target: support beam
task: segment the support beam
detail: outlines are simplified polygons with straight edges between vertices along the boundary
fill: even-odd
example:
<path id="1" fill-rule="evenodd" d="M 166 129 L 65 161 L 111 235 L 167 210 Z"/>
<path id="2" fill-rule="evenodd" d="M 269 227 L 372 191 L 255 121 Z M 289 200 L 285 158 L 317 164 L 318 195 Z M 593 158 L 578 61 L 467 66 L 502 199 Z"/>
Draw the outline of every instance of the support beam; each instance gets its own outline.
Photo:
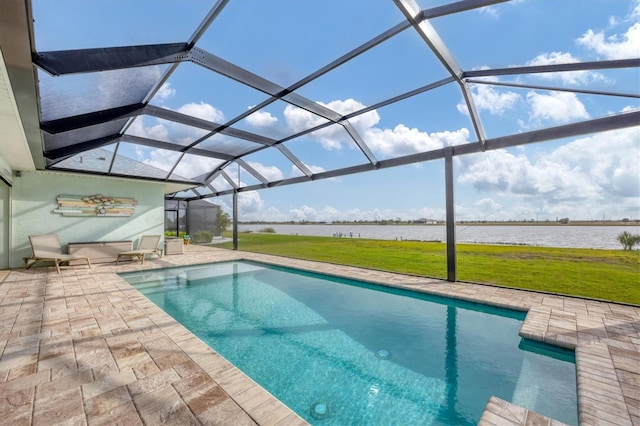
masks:
<path id="1" fill-rule="evenodd" d="M 455 220 L 454 187 L 453 158 L 453 148 L 449 148 L 445 150 L 445 176 L 446 198 L 446 216 L 447 272 L 447 280 L 453 282 L 457 281 L 456 270 L 456 243 L 455 232 L 456 224 Z"/>
<path id="2" fill-rule="evenodd" d="M 467 83 L 472 84 L 495 86 L 520 88 L 523 89 L 529 89 L 549 91 L 554 91 L 574 93 L 579 93 L 593 95 L 607 96 L 620 97 L 624 97 L 636 99 L 640 98 L 640 93 L 628 93 L 597 90 L 562 87 L 556 86 L 549 86 L 537 85 L 518 83 L 487 80 L 481 80 L 467 79 Z"/>
<path id="3" fill-rule="evenodd" d="M 422 11 L 422 15 L 423 19 L 430 19 L 453 14 L 478 8 L 486 7 L 512 0 L 461 0 L 456 2 L 430 8 Z"/>
<path id="4" fill-rule="evenodd" d="M 286 146 L 282 144 L 278 144 L 276 148 L 300 170 L 308 177 L 311 177 L 313 173 L 309 170 L 307 166 L 294 155 Z"/>
<path id="5" fill-rule="evenodd" d="M 123 142 L 127 142 L 159 149 L 196 155 L 209 158 L 213 158 L 226 161 L 229 161 L 235 158 L 234 156 L 227 154 L 205 150 L 204 149 L 192 148 L 187 152 L 184 146 L 170 142 L 166 142 L 139 136 L 129 135 L 122 135 L 120 139 Z"/>
<path id="6" fill-rule="evenodd" d="M 485 133 L 469 87 L 462 77 L 464 73 L 462 69 L 449 49 L 433 26 L 420 10 L 419 6 L 415 0 L 394 0 L 396 4 L 404 15 L 410 21 L 414 28 L 453 78 L 458 82 L 473 126 L 478 140 L 483 146 L 486 139 Z"/>
<path id="7" fill-rule="evenodd" d="M 269 95 L 274 98 L 279 98 L 293 105 L 317 115 L 327 120 L 337 123 L 342 119 L 342 115 L 318 103 L 304 97 L 296 93 L 291 93 L 289 89 L 283 87 L 225 60 L 202 49 L 198 48 L 194 48 L 189 52 L 188 59 L 194 63 L 240 83 Z"/>
<path id="8" fill-rule="evenodd" d="M 349 175 L 363 172 L 437 160 L 445 158 L 447 150 L 453 150 L 453 156 L 465 155 L 494 150 L 590 134 L 633 127 L 637 127 L 640 122 L 640 110 L 625 113 L 549 128 L 514 134 L 488 139 L 484 146 L 478 141 L 452 147 L 442 148 L 379 161 L 376 165 L 369 163 L 362 164 L 329 171 L 291 178 L 287 178 L 276 182 L 270 182 L 269 187 L 281 186 L 305 182 L 310 179 L 317 180 Z M 263 189 L 262 184 L 244 186 L 240 192 Z M 230 189 L 221 191 L 214 195 L 208 195 L 201 198 L 208 198 L 215 196 L 231 195 L 234 190 Z M 211 176 L 218 172 L 214 171 Z"/>
<path id="9" fill-rule="evenodd" d="M 234 190 L 233 195 L 233 225 L 232 229 L 233 237 L 233 250 L 238 250 L 238 192 Z"/>
<path id="10" fill-rule="evenodd" d="M 368 146 L 364 141 L 357 131 L 348 120 L 341 121 L 341 123 L 347 132 L 353 140 L 364 155 L 366 156 L 370 163 L 374 165 L 378 163 L 378 162 L 373 153 Z"/>
<path id="11" fill-rule="evenodd" d="M 266 146 L 273 146 L 277 141 L 273 139 L 264 136 L 238 129 L 226 127 L 225 125 L 209 121 L 194 117 L 174 111 L 152 105 L 147 105 L 144 109 L 143 113 L 148 115 L 193 127 L 211 131 L 204 139 L 208 138 L 212 133 L 218 133 L 245 140 Z"/>
<path id="12" fill-rule="evenodd" d="M 189 39 L 187 44 L 190 49 L 197 43 L 207 30 L 213 22 L 220 14 L 229 2 L 229 0 L 218 0 L 198 27 Z"/>
<path id="13" fill-rule="evenodd" d="M 560 64 L 553 64 L 529 66 L 524 66 L 504 68 L 475 70 L 465 71 L 461 77 L 466 79 L 471 78 L 512 75 L 546 73 L 585 71 L 591 71 L 601 69 L 635 68 L 640 66 L 640 58 L 633 58 L 629 59 L 612 60 L 588 62 L 583 62 Z"/>
<path id="14" fill-rule="evenodd" d="M 232 228 L 233 238 L 233 250 L 238 250 L 238 192 L 241 185 L 240 174 L 240 164 L 236 163 L 237 167 L 237 187 L 235 183 L 233 184 L 235 188 L 233 192 L 233 224 Z"/>
<path id="15" fill-rule="evenodd" d="M 266 187 L 269 183 L 266 178 L 246 162 L 240 158 L 238 158 L 234 160 L 238 164 L 257 179 L 258 180 Z"/>

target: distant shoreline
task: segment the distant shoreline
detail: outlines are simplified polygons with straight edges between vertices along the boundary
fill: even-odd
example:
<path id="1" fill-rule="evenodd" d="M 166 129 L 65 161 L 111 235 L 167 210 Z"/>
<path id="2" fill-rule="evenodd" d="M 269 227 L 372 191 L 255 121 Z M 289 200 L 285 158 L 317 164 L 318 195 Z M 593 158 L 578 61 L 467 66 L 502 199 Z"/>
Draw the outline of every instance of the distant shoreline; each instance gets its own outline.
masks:
<path id="1" fill-rule="evenodd" d="M 473 222 L 461 221 L 456 224 L 470 225 L 487 226 L 640 226 L 640 222 L 634 221 L 622 222 L 624 221 L 575 221 L 566 223 L 554 222 L 480 222 Z"/>
<path id="2" fill-rule="evenodd" d="M 629 226 L 633 227 L 640 226 L 640 221 L 571 221 L 567 223 L 556 222 L 536 221 L 495 221 L 491 222 L 487 221 L 458 221 L 455 225 L 474 226 L 560 226 L 564 227 L 569 226 Z M 373 226 L 444 226 L 445 222 L 429 223 L 401 222 L 359 222 L 264 222 L 239 222 L 239 225 L 316 225 L 339 226 L 346 225 L 350 226 L 357 225 L 364 226 L 368 225 Z"/>

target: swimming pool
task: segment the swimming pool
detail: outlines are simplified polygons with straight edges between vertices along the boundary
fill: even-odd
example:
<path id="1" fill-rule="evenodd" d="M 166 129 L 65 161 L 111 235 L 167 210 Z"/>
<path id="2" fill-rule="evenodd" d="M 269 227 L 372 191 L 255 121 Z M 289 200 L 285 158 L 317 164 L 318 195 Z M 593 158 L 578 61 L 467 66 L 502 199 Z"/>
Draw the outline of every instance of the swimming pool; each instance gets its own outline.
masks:
<path id="1" fill-rule="evenodd" d="M 242 261 L 120 274 L 129 283 L 240 369 L 312 424 L 324 425 L 453 424 L 476 424 L 490 396 L 494 395 L 568 424 L 577 424 L 576 372 L 573 352 L 524 340 L 518 335 L 525 313 L 452 300 L 335 277 Z"/>

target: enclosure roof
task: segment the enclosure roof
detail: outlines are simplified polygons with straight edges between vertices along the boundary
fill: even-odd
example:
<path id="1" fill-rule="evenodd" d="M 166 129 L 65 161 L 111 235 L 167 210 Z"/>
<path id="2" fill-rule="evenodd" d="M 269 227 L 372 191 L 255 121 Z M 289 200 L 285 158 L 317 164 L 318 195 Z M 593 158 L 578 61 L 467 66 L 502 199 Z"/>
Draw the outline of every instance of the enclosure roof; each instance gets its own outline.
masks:
<path id="1" fill-rule="evenodd" d="M 176 199 L 197 199 L 332 177 L 454 156 L 635 126 L 640 122 L 638 73 L 640 50 L 627 33 L 631 48 L 597 52 L 588 41 L 600 34 L 584 32 L 603 23 L 590 22 L 580 9 L 601 8 L 603 17 L 612 3 L 595 0 L 562 0 L 575 6 L 572 16 L 555 13 L 556 0 L 471 0 L 452 2 L 437 0 L 326 0 L 320 3 L 291 0 L 251 1 L 246 0 L 91 2 L 80 0 L 1 0 L 0 45 L 35 168 L 137 178 L 169 182 Z M 592 107 L 590 114 L 569 114 L 563 122 L 532 119 L 532 100 L 545 96 L 570 107 L 573 96 Z M 627 1 L 631 29 L 640 34 L 638 2 Z M 509 103 L 514 114 L 502 115 L 492 109 L 493 103 Z"/>

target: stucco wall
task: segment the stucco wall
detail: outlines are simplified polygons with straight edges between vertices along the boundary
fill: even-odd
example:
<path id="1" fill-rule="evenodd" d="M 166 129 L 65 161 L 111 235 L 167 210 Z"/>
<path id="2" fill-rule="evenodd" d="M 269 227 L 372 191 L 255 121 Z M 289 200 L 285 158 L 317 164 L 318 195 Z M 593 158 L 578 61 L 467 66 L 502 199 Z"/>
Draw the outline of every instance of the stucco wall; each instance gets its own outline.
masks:
<path id="1" fill-rule="evenodd" d="M 22 266 L 22 257 L 32 255 L 28 239 L 29 235 L 57 233 L 66 252 L 68 242 L 111 241 L 132 240 L 135 247 L 140 236 L 144 234 L 164 234 L 164 197 L 163 184 L 159 183 L 51 172 L 23 172 L 21 177 L 13 179 L 11 268 Z M 78 195 L 87 196 L 101 194 L 106 196 L 134 198 L 137 202 L 135 213 L 128 217 L 65 217 L 52 211 L 58 207 L 56 197 L 61 194 Z"/>

